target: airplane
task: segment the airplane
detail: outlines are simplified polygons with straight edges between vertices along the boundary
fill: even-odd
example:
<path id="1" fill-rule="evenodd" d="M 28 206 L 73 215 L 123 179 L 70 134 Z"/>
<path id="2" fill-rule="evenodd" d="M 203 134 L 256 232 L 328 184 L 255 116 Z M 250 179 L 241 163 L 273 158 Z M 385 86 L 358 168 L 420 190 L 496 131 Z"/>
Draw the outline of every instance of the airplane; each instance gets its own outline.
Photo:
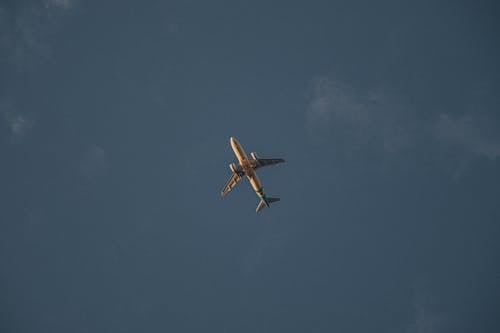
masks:
<path id="1" fill-rule="evenodd" d="M 280 158 L 276 159 L 264 159 L 258 158 L 255 152 L 250 153 L 251 158 L 248 157 L 239 143 L 234 137 L 230 137 L 230 144 L 238 160 L 239 164 L 231 163 L 229 165 L 232 173 L 229 179 L 221 191 L 221 196 L 224 197 L 228 192 L 232 190 L 241 179 L 246 176 L 257 195 L 261 199 L 256 209 L 257 213 L 265 206 L 270 207 L 270 203 L 276 202 L 280 200 L 280 198 L 267 197 L 264 193 L 262 185 L 255 171 L 258 168 L 279 163 L 285 162 L 285 160 Z"/>

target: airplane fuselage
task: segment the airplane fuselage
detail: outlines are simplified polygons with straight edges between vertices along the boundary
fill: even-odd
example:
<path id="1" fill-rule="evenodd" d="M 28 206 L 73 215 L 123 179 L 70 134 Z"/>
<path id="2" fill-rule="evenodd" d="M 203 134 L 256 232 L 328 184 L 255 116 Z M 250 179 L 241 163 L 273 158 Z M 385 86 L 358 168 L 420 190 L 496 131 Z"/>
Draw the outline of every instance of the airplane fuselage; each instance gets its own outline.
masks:
<path id="1" fill-rule="evenodd" d="M 268 207 L 269 205 L 266 197 L 261 183 L 254 169 L 250 160 L 237 140 L 231 137 L 230 142 L 232 148 L 244 172 L 252 187 L 256 193 L 259 198 L 265 202 Z"/>

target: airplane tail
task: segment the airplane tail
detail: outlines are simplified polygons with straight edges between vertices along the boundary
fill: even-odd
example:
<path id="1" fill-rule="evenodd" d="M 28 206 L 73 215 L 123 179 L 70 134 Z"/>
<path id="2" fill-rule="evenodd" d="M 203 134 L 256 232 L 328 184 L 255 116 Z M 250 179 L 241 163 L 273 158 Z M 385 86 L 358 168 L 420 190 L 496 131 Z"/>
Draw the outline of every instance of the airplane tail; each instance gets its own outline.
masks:
<path id="1" fill-rule="evenodd" d="M 256 209 L 256 212 L 259 212 L 264 206 L 268 206 L 269 208 L 269 204 L 275 202 L 280 201 L 280 198 L 268 197 L 269 198 L 261 199 L 261 200 L 258 205 Z"/>

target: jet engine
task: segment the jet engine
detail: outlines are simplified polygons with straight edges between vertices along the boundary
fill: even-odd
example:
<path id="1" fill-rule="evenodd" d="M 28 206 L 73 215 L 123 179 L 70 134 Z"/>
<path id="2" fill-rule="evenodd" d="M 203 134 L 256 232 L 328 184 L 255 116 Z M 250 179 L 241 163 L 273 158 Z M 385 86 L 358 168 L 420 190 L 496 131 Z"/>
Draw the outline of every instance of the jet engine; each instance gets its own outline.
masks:
<path id="1" fill-rule="evenodd" d="M 257 154 L 255 152 L 251 152 L 251 154 L 250 154 L 253 159 L 256 160 L 258 159 Z"/>
<path id="2" fill-rule="evenodd" d="M 237 173 L 237 169 L 235 163 L 230 163 L 229 166 L 230 168 L 233 173 Z"/>

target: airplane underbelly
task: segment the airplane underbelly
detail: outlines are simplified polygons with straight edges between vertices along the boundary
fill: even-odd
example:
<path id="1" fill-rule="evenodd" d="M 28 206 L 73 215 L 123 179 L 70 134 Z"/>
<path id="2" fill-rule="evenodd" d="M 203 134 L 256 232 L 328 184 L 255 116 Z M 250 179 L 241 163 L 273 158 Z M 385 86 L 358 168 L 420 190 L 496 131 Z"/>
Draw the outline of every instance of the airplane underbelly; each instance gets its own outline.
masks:
<path id="1" fill-rule="evenodd" d="M 262 189 L 262 185 L 259 179 L 255 173 L 254 171 L 253 174 L 253 175 L 248 176 L 248 178 L 252 187 L 255 191 L 258 191 Z"/>
<path id="2" fill-rule="evenodd" d="M 240 144 L 235 140 L 231 142 L 231 146 L 240 164 L 246 160 L 247 158 L 246 154 Z"/>

